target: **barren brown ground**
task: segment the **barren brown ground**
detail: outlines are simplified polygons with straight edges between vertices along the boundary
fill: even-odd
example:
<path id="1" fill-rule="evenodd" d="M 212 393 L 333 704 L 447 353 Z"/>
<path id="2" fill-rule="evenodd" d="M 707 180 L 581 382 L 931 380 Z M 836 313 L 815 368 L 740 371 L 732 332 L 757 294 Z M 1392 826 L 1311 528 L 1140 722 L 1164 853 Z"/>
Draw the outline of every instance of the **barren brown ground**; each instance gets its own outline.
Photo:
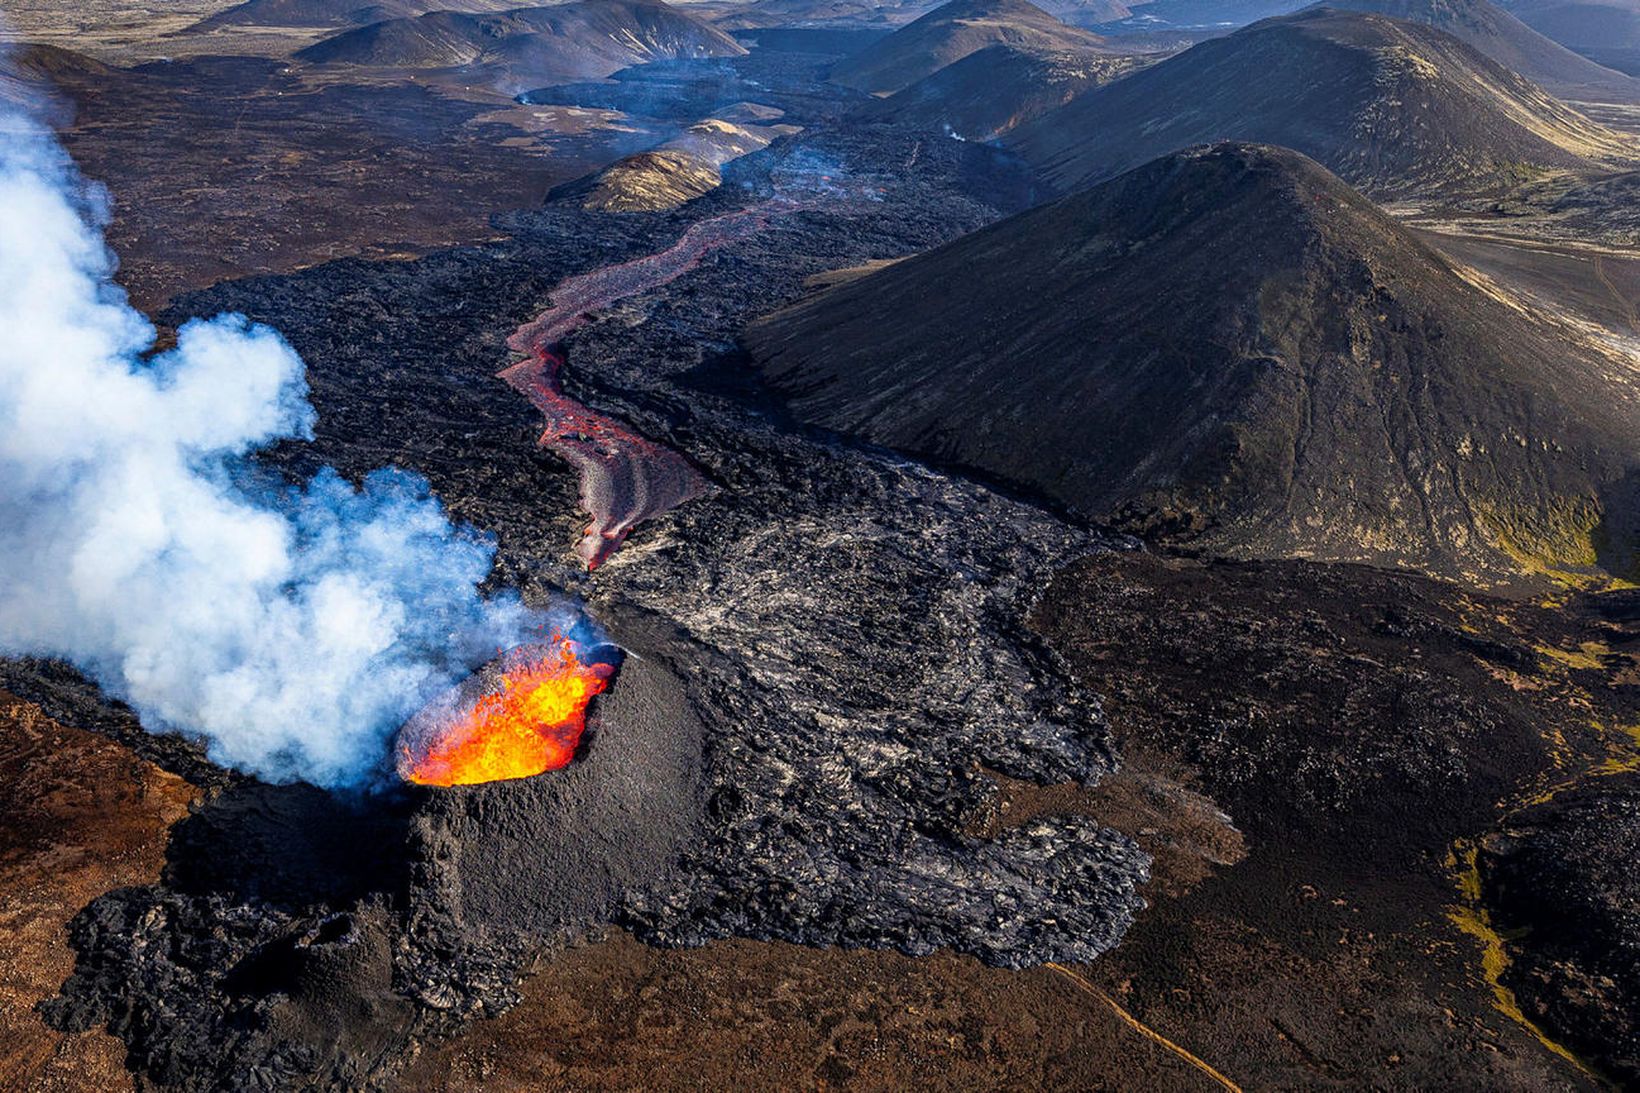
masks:
<path id="1" fill-rule="evenodd" d="M 186 782 L 140 759 L 109 739 L 53 722 L 33 706 L 0 691 L 0 941 L 0 1090 L 115 1090 L 132 1088 L 121 1042 L 101 1030 L 67 1036 L 49 1029 L 35 1010 L 36 1004 L 55 995 L 74 963 L 65 935 L 68 922 L 88 901 L 113 888 L 154 881 L 161 870 L 169 827 L 184 815 L 195 792 Z"/>
<path id="2" fill-rule="evenodd" d="M 693 950 L 654 950 L 619 932 L 541 963 L 516 1008 L 407 1063 L 401 1090 L 1010 1087 L 1191 1090 L 1224 1088 L 1198 1062 L 1249 1088 L 1374 1083 L 1390 1089 L 1445 1077 L 1452 1087 L 1572 1088 L 1587 1081 L 1494 1006 L 1478 943 L 1445 916 L 1457 893 L 1442 869 L 1389 879 L 1323 868 L 1314 855 L 1253 847 L 1218 811 L 1185 761 L 1135 738 L 1136 711 L 1117 702 L 1112 713 L 1125 737 L 1127 770 L 1093 791 L 1008 785 L 999 824 L 1047 811 L 1085 811 L 1135 836 L 1157 859 L 1150 907 L 1123 947 L 1092 968 L 1008 972 L 944 953 L 922 958 L 732 940 Z M 88 175 L 109 181 L 116 203 L 111 238 L 139 304 L 152 308 L 183 288 L 355 254 L 379 258 L 489 235 L 489 214 L 533 204 L 555 183 L 580 175 L 611 154 L 602 121 L 520 111 L 480 93 L 463 100 L 446 89 L 285 72 L 282 63 L 252 60 L 174 64 L 132 75 L 70 77 L 65 88 L 77 110 L 63 137 Z M 120 1043 L 101 1031 L 65 1037 L 46 1028 L 34 1010 L 72 969 L 65 924 L 97 894 L 158 875 L 169 827 L 185 814 L 194 789 L 101 737 L 49 721 L 36 708 L 0 693 L 0 1089 L 129 1089 Z M 69 25 L 61 0 L 11 0 L 6 10 L 26 36 L 126 62 L 200 51 L 165 35 L 223 6 L 223 0 L 77 5 Z M 1453 250 L 1502 280 L 1554 291 L 1596 323 L 1621 323 L 1619 296 L 1640 289 L 1640 266 L 1624 257 L 1595 268 L 1585 254 L 1520 259 L 1516 249 L 1479 241 Z M 301 38 L 249 31 L 244 40 L 200 39 L 211 51 L 281 57 Z M 1089 682 L 1137 686 L 1156 665 L 1131 656 Z"/>
<path id="3" fill-rule="evenodd" d="M 1015 974 L 944 953 L 922 958 L 739 941 L 680 951 L 652 950 L 619 933 L 605 942 L 568 952 L 526 985 L 523 1004 L 416 1061 L 400 1078 L 399 1090 L 520 1091 L 546 1089 L 847 1089 L 862 1090 L 1022 1088 L 1106 1090 L 1223 1088 L 1173 1051 L 1153 1042 L 1121 1021 L 1104 1002 L 1048 967 Z"/>
<path id="4" fill-rule="evenodd" d="M 1618 248 L 1583 246 L 1568 242 L 1536 240 L 1447 229 L 1418 231 L 1419 236 L 1452 259 L 1478 270 L 1520 299 L 1539 306 L 1558 308 L 1573 318 L 1596 325 L 1620 337 L 1634 340 L 1640 347 L 1640 317 L 1635 312 L 1640 303 L 1640 254 Z"/>
<path id="5" fill-rule="evenodd" d="M 538 204 L 552 186 L 586 173 L 623 153 L 632 135 L 598 117 L 567 117 L 551 111 L 516 107 L 503 96 L 477 92 L 461 97 L 441 87 L 332 73 L 315 75 L 263 58 L 219 58 L 108 72 L 70 70 L 59 74 L 59 93 L 72 100 L 72 118 L 60 136 L 87 177 L 106 183 L 115 202 L 109 240 L 122 262 L 121 277 L 140 308 L 155 309 L 175 293 L 230 277 L 285 271 L 341 257 L 388 258 L 418 254 L 434 247 L 494 237 L 491 215 Z"/>
<path id="6" fill-rule="evenodd" d="M 3 9 L 6 36 L 21 41 L 45 42 L 122 64 L 202 54 L 262 56 L 284 56 L 316 39 L 323 32 L 297 28 L 256 28 L 209 34 L 183 34 L 187 28 L 207 17 L 234 5 L 238 0 L 75 0 L 74 4 L 55 0 L 8 0 Z"/>

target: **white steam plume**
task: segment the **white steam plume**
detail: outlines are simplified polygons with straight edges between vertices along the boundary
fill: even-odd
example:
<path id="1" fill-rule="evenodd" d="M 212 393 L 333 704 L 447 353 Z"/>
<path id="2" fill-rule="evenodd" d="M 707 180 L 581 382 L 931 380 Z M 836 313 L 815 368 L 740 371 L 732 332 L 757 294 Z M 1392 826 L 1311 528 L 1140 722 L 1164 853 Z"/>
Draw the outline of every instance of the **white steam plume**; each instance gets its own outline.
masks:
<path id="1" fill-rule="evenodd" d="M 394 471 L 376 472 L 359 491 L 328 471 L 301 489 L 253 490 L 241 460 L 249 451 L 282 437 L 312 437 L 302 362 L 275 331 L 231 315 L 185 325 L 173 351 L 147 358 L 155 331 L 111 280 L 113 261 L 100 235 L 107 201 L 81 179 L 50 133 L 29 117 L 0 103 L 0 654 L 64 657 L 135 708 L 149 730 L 197 734 L 215 761 L 274 780 L 357 786 L 376 776 L 388 734 L 422 703 L 496 650 L 526 640 L 544 621 L 511 594 L 485 599 L 476 588 L 492 567 L 493 547 L 469 531 L 452 527 L 420 478 Z"/>

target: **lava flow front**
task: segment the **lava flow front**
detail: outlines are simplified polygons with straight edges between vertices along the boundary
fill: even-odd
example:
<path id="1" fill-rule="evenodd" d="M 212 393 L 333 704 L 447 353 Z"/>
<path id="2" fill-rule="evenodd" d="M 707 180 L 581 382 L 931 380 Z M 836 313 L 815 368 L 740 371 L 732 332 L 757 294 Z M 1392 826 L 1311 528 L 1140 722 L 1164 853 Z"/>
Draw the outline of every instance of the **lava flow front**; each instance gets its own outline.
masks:
<path id="1" fill-rule="evenodd" d="M 593 697 L 607 689 L 616 665 L 588 657 L 587 650 L 575 640 L 556 636 L 549 642 L 518 647 L 494 661 L 453 691 L 430 704 L 404 727 L 399 738 L 398 771 L 407 781 L 440 786 L 462 785 L 527 777 L 566 766 L 573 757 L 585 728 L 586 708 Z"/>
<path id="2" fill-rule="evenodd" d="M 559 454 L 579 472 L 582 508 L 591 516 L 576 551 L 590 571 L 614 554 L 634 527 L 708 491 L 708 480 L 680 454 L 637 434 L 619 422 L 565 395 L 560 377 L 568 354 L 561 340 L 586 322 L 590 314 L 618 301 L 665 285 L 695 268 L 707 253 L 759 231 L 775 213 L 797 209 L 796 204 L 771 202 L 753 208 L 724 214 L 692 224 L 676 243 L 662 251 L 563 280 L 552 292 L 553 307 L 512 333 L 507 346 L 525 358 L 499 373 L 506 382 L 532 401 L 547 420 L 538 444 Z"/>

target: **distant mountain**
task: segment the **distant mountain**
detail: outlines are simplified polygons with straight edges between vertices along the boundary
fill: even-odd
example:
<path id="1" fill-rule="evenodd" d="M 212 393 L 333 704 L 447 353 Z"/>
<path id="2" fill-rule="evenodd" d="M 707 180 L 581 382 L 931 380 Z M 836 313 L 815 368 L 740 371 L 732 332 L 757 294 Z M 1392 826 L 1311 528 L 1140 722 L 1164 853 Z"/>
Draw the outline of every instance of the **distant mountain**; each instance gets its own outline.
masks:
<path id="1" fill-rule="evenodd" d="M 1503 6 L 1522 21 L 1551 39 L 1603 65 L 1634 75 L 1640 75 L 1640 0 L 1508 0 Z"/>
<path id="2" fill-rule="evenodd" d="M 906 4 L 894 0 L 754 0 L 737 6 L 712 21 L 725 30 L 759 29 L 777 27 L 844 27 L 885 29 L 904 25 L 934 6 L 929 0 L 914 0 Z"/>
<path id="3" fill-rule="evenodd" d="M 952 0 L 841 62 L 831 72 L 832 81 L 875 94 L 893 93 L 961 59 L 993 45 L 1004 44 L 1040 51 L 1083 51 L 1104 49 L 1107 43 L 1096 35 L 1069 26 L 1027 0 Z"/>
<path id="4" fill-rule="evenodd" d="M 780 111 L 743 102 L 712 117 L 702 119 L 659 147 L 627 156 L 581 180 L 557 188 L 549 194 L 549 200 L 571 202 L 583 207 L 615 212 L 663 211 L 673 209 L 716 188 L 722 183 L 721 167 L 730 161 L 763 148 L 777 138 L 801 131 L 799 127 L 779 123 Z"/>
<path id="5" fill-rule="evenodd" d="M 1132 8 L 1123 0 L 1045 0 L 1039 6 L 1050 14 L 1068 23 L 1076 25 L 1090 25 L 1117 21 L 1132 15 Z"/>
<path id="6" fill-rule="evenodd" d="M 873 101 L 856 112 L 857 117 L 946 129 L 954 136 L 969 140 L 990 141 L 1026 122 L 1060 106 L 1080 94 L 1125 75 L 1147 63 L 1145 58 L 1080 51 L 1039 51 L 998 44 L 972 54 L 887 97 Z"/>
<path id="7" fill-rule="evenodd" d="M 55 126 L 66 126 L 72 123 L 72 110 L 58 93 L 106 92 L 112 80 L 140 81 L 140 75 L 115 68 L 84 54 L 47 44 L 21 44 L 10 47 L 0 45 L 0 103 L 20 104 L 30 111 L 43 114 L 46 121 Z"/>
<path id="8" fill-rule="evenodd" d="M 1157 29 L 1176 28 L 1209 28 L 1232 29 L 1268 18 L 1289 14 L 1309 5 L 1314 0 L 1152 0 L 1152 2 L 1131 4 L 1131 16 L 1135 25 L 1149 25 Z"/>
<path id="9" fill-rule="evenodd" d="M 1635 142 L 1595 123 L 1441 29 L 1379 15 L 1314 8 L 1207 41 L 1123 80 L 1093 91 L 1015 131 L 1007 140 L 1064 191 L 1108 178 L 1172 150 L 1219 140 L 1256 141 L 1292 147 L 1314 158 L 1353 184 L 1381 198 L 1460 189 L 1468 194 L 1560 170 L 1588 171 L 1630 165 L 1640 151 Z"/>
<path id="10" fill-rule="evenodd" d="M 392 19 L 340 33 L 296 53 L 297 59 L 311 63 L 343 63 L 383 67 L 437 69 L 476 67 L 508 73 L 528 84 L 601 77 L 626 66 L 666 58 L 744 55 L 745 49 L 722 31 L 660 0 L 578 0 L 572 3 L 482 15 L 440 11 L 412 18 Z"/>
<path id="11" fill-rule="evenodd" d="M 1502 66 L 1540 85 L 1563 99 L 1596 96 L 1603 99 L 1640 100 L 1640 81 L 1602 66 L 1548 38 L 1489 0 L 1326 0 L 1322 6 L 1380 14 L 1438 27 L 1463 41 Z"/>
<path id="12" fill-rule="evenodd" d="M 1469 279 L 1318 164 L 1284 148 L 1225 144 L 1170 154 L 1115 179 L 817 294 L 754 324 L 744 335 L 749 350 L 801 419 L 1027 486 L 1095 518 L 1234 556 L 1291 556 L 1400 565 L 1471 581 L 1506 581 L 1522 573 L 1627 566 L 1640 450 L 1640 397 L 1632 387 L 1632 367 L 1536 322 Z"/>
<path id="13" fill-rule="evenodd" d="M 199 32 L 236 27 L 263 26 L 296 27 L 316 27 L 364 25 L 392 18 L 414 17 L 434 10 L 473 12 L 498 11 L 516 5 L 505 0 L 358 0 L 247 0 L 198 22 L 189 30 Z"/>
<path id="14" fill-rule="evenodd" d="M 48 83 L 86 78 L 107 78 L 119 73 L 114 67 L 85 54 L 57 46 L 40 43 L 31 43 L 17 46 L 0 48 L 0 68 L 19 79 Z"/>

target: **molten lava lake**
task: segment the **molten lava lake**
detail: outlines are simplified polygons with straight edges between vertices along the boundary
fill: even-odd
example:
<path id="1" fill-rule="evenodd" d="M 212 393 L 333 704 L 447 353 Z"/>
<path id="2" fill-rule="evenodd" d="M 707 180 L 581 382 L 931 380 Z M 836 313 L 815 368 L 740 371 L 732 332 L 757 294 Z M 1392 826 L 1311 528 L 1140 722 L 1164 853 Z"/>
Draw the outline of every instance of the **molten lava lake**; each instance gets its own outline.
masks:
<path id="1" fill-rule="evenodd" d="M 564 767 L 573 759 L 586 728 L 587 708 L 592 699 L 610 686 L 618 666 L 616 648 L 607 644 L 589 647 L 568 637 L 554 636 L 550 641 L 515 647 L 481 669 L 458 687 L 430 703 L 400 730 L 397 752 L 397 771 L 406 781 L 435 786 L 465 785 L 528 777 Z"/>

